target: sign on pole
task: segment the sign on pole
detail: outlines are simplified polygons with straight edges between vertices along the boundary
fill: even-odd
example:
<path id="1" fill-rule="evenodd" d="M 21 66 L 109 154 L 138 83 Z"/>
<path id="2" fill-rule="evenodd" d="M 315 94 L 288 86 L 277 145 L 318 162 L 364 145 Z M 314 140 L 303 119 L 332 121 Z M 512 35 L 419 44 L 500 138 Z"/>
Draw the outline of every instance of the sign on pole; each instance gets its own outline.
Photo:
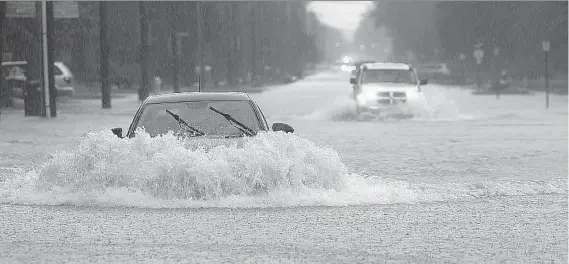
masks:
<path id="1" fill-rule="evenodd" d="M 10 52 L 2 52 L 2 61 L 11 61 L 12 59 L 12 53 Z"/>
<path id="2" fill-rule="evenodd" d="M 188 37 L 190 36 L 188 32 L 176 32 L 175 35 L 177 37 Z"/>
<path id="3" fill-rule="evenodd" d="M 36 10 L 35 1 L 6 1 L 6 17 L 19 18 L 32 18 L 36 16 Z M 79 6 L 77 1 L 53 1 L 54 14 L 54 18 L 79 18 Z"/>
<path id="4" fill-rule="evenodd" d="M 548 41 L 543 41 L 542 44 L 543 51 L 548 52 L 550 49 L 550 42 Z"/>
<path id="5" fill-rule="evenodd" d="M 481 49 L 476 49 L 473 54 L 477 62 L 477 64 L 481 64 L 482 62 L 482 60 L 484 56 L 484 51 Z"/>

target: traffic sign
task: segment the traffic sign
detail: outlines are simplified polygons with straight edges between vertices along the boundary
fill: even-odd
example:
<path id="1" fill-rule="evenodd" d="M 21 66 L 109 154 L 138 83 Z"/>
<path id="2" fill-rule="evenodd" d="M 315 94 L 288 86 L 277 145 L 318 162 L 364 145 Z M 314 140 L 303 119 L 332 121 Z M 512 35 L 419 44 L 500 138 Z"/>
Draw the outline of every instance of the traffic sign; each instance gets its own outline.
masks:
<path id="1" fill-rule="evenodd" d="M 548 41 L 543 41 L 542 43 L 542 47 L 544 51 L 548 52 L 550 49 L 550 42 Z"/>
<path id="2" fill-rule="evenodd" d="M 188 37 L 190 36 L 188 32 L 176 32 L 175 35 L 177 37 Z"/>
<path id="3" fill-rule="evenodd" d="M 36 17 L 36 1 L 6 1 L 6 17 L 21 18 L 31 18 Z M 53 1 L 54 13 L 54 18 L 79 18 L 79 7 L 77 1 Z"/>
<path id="4" fill-rule="evenodd" d="M 480 49 L 476 49 L 473 54 L 477 62 L 477 64 L 481 64 L 482 60 L 482 59 L 484 56 L 484 50 Z"/>
<path id="5" fill-rule="evenodd" d="M 10 52 L 2 52 L 2 61 L 11 61 L 12 59 L 12 53 Z"/>
<path id="6" fill-rule="evenodd" d="M 77 1 L 54 1 L 53 3 L 54 13 L 54 17 L 57 18 L 79 18 L 79 6 Z"/>
<path id="7" fill-rule="evenodd" d="M 33 1 L 10 1 L 6 2 L 6 17 L 17 17 L 21 18 L 30 17 L 35 17 L 36 15 L 36 11 L 35 4 L 37 4 Z"/>

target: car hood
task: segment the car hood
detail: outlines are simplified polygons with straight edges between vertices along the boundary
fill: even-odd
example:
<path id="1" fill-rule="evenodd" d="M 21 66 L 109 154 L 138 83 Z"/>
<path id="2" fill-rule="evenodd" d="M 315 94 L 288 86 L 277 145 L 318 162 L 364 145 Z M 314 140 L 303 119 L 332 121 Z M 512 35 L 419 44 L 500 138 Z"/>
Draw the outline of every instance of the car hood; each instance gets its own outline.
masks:
<path id="1" fill-rule="evenodd" d="M 396 92 L 402 92 L 417 91 L 417 85 L 406 84 L 392 83 L 375 83 L 373 84 L 365 84 L 361 86 L 361 89 L 362 93 L 375 93 L 383 91 Z"/>

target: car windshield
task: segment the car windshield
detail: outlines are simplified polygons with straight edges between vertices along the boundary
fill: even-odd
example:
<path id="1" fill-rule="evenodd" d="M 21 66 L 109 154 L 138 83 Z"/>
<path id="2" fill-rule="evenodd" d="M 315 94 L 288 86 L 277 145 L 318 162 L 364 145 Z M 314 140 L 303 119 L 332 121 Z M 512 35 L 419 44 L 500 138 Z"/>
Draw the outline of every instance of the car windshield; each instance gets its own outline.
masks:
<path id="1" fill-rule="evenodd" d="M 257 133 L 260 129 L 260 123 L 250 101 L 197 101 L 195 102 L 183 102 L 152 104 L 145 106 L 142 114 L 135 128 L 144 128 L 146 132 L 153 136 L 163 135 L 171 131 L 177 135 L 187 134 L 189 131 L 178 123 L 174 117 L 165 111 L 168 110 L 182 119 L 190 126 L 202 132 L 207 136 L 222 137 L 234 137 L 243 136 L 243 132 L 236 128 L 223 116 L 210 109 L 211 106 L 223 113 L 231 115 L 234 119 L 247 126 Z"/>
<path id="2" fill-rule="evenodd" d="M 413 84 L 417 83 L 415 76 L 411 70 L 406 70 L 384 69 L 379 70 L 368 70 L 364 71 L 362 79 L 362 84 L 371 83 L 376 83 L 389 82 L 396 83 Z"/>
<path id="3" fill-rule="evenodd" d="M 6 66 L 2 66 L 2 69 L 4 78 L 9 79 L 16 79 L 25 78 L 26 69 L 25 66 L 21 65 L 4 65 Z"/>

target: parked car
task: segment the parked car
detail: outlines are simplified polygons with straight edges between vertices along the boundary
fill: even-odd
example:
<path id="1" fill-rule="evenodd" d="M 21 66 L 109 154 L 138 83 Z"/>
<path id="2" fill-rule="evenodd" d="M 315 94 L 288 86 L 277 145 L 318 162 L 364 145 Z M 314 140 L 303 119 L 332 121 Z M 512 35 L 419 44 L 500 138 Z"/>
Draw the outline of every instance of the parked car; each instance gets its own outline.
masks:
<path id="1" fill-rule="evenodd" d="M 12 97 L 23 98 L 23 86 L 28 79 L 27 75 L 28 67 L 28 63 L 25 61 L 8 61 L 1 64 L 4 80 L 10 85 L 2 87 L 3 93 Z M 73 85 L 73 75 L 68 67 L 62 62 L 54 62 L 54 66 L 53 68 L 54 74 L 55 88 L 58 96 L 66 96 L 73 97 L 75 93 L 75 89 Z M 6 90 L 10 88 L 10 92 Z"/>
<path id="2" fill-rule="evenodd" d="M 54 76 L 57 94 L 59 96 L 64 96 L 73 97 L 75 93 L 75 89 L 73 83 L 74 78 L 72 73 L 70 69 L 62 62 L 54 62 Z"/>
<path id="3" fill-rule="evenodd" d="M 185 92 L 150 96 L 141 104 L 124 138 L 135 137 L 137 129 L 142 128 L 152 137 L 166 134 L 171 131 L 178 136 L 190 137 L 228 139 L 249 136 L 255 136 L 262 131 L 269 131 L 269 126 L 259 106 L 250 97 L 247 93 L 237 92 L 225 92 L 221 93 L 205 92 Z M 283 131 L 287 133 L 295 132 L 292 127 L 283 123 L 274 123 L 271 131 Z M 122 128 L 115 128 L 111 131 L 119 137 L 123 138 Z"/>
<path id="4" fill-rule="evenodd" d="M 434 79 L 432 80 L 443 81 L 448 81 L 452 79 L 451 73 L 450 69 L 446 63 L 424 63 L 417 66 L 417 70 L 418 74 L 421 78 Z"/>

